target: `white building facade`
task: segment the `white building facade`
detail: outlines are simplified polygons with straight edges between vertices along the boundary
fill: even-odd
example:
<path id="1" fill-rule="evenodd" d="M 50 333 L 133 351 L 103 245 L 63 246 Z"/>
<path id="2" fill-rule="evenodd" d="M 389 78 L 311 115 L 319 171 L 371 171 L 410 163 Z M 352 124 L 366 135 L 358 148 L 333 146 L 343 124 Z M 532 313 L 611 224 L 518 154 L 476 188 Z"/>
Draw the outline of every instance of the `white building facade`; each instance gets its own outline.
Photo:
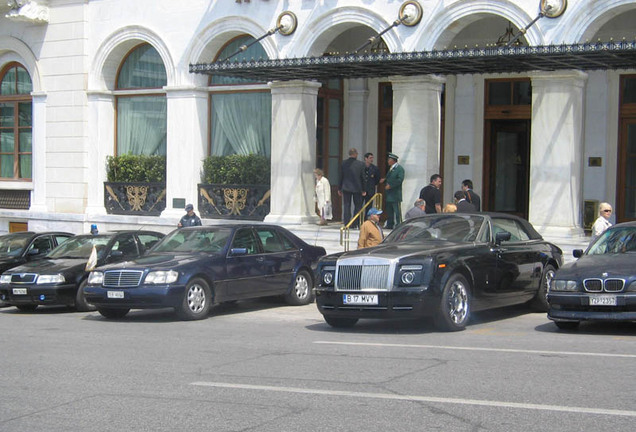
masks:
<path id="1" fill-rule="evenodd" d="M 290 67 L 288 79 L 228 79 L 190 71 L 190 65 L 217 62 L 276 28 L 282 13 L 292 12 L 298 25 L 289 35 L 277 32 L 258 41 L 238 58 L 296 59 L 353 53 L 373 36 L 390 29 L 366 48 L 366 52 L 411 53 L 494 46 L 505 42 L 536 19 L 547 4 L 566 8 L 558 17 L 539 17 L 520 38 L 524 46 L 574 45 L 636 39 L 636 0 L 570 0 L 566 2 L 531 0 L 417 0 L 423 16 L 415 25 L 393 25 L 407 2 L 400 0 L 194 0 L 186 2 L 163 0 L 21 0 L 1 3 L 0 15 L 0 233 L 25 224 L 32 230 L 62 229 L 85 233 L 93 222 L 106 229 L 148 225 L 166 231 L 175 226 L 186 202 L 199 203 L 202 161 L 207 155 L 257 152 L 270 157 L 272 169 L 269 222 L 288 224 L 316 223 L 313 168 L 322 167 L 335 189 L 338 181 L 338 167 L 350 147 L 373 154 L 384 173 L 387 151 L 397 154 L 406 172 L 402 210 L 406 213 L 432 174 L 441 173 L 444 179 L 443 200 L 449 203 L 464 179 L 471 179 L 485 210 L 512 212 L 527 217 L 542 234 L 579 237 L 594 214 L 593 202 L 607 201 L 615 205 L 617 221 L 636 220 L 636 67 L 636 61 L 613 66 L 607 60 L 581 65 L 575 62 L 513 73 L 505 66 L 486 73 L 484 67 L 402 75 L 385 66 L 381 76 L 338 76 L 320 80 L 296 76 Z M 165 210 L 158 216 L 108 215 L 105 206 L 106 157 L 128 152 L 166 155 Z M 204 218 L 204 224 L 219 222 Z"/>

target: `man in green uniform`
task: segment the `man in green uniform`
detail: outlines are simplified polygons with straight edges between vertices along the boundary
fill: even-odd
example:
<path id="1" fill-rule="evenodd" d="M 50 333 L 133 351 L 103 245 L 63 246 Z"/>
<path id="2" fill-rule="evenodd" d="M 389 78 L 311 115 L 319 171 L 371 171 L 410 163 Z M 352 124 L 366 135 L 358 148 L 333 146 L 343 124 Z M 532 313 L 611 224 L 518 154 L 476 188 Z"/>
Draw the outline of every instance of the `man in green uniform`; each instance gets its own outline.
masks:
<path id="1" fill-rule="evenodd" d="M 385 185 L 385 198 L 387 218 L 386 225 L 386 229 L 393 229 L 394 226 L 402 222 L 401 206 L 402 196 L 402 184 L 404 180 L 405 172 L 403 167 L 398 164 L 398 156 L 392 153 L 388 153 L 388 160 L 389 170 L 385 178 L 379 181 Z"/>

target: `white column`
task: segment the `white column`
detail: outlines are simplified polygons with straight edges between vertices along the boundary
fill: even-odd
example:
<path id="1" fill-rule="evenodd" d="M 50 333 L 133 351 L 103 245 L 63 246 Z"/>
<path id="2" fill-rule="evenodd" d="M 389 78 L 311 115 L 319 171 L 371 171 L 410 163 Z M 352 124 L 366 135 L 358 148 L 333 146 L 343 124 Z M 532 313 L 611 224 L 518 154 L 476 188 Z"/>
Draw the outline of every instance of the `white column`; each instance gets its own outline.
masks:
<path id="1" fill-rule="evenodd" d="M 115 138 L 114 133 L 115 129 L 114 120 L 114 97 L 111 92 L 88 92 L 88 136 L 87 177 L 88 190 L 92 192 L 87 195 L 86 215 L 106 215 L 104 204 L 104 184 L 107 180 L 106 164 L 108 156 L 114 155 Z"/>
<path id="2" fill-rule="evenodd" d="M 367 140 L 367 117 L 366 112 L 369 93 L 367 83 L 367 79 L 351 79 L 348 83 L 347 102 L 346 106 L 347 110 L 347 125 L 348 123 L 347 137 L 345 141 L 345 152 L 351 148 L 357 148 L 361 157 L 367 152 L 372 151 Z"/>
<path id="3" fill-rule="evenodd" d="M 393 96 L 392 152 L 399 157 L 399 163 L 405 168 L 405 179 L 403 185 L 403 213 L 411 208 L 414 202 L 419 196 L 420 189 L 428 184 L 431 175 L 440 172 L 440 146 L 441 132 L 440 128 L 441 114 L 441 92 L 444 81 L 443 77 L 430 75 L 413 77 L 391 77 Z"/>
<path id="4" fill-rule="evenodd" d="M 317 96 L 320 83 L 296 80 L 287 82 L 269 82 L 272 96 L 271 183 L 270 214 L 265 217 L 265 222 L 284 224 L 316 223 L 319 219 L 315 212 L 314 193 L 315 189 L 313 171 L 315 167 L 316 139 L 316 122 Z"/>
<path id="5" fill-rule="evenodd" d="M 579 71 L 561 71 L 553 73 L 541 72 L 531 74 L 532 84 L 532 111 L 530 171 L 529 219 L 536 229 L 544 235 L 557 236 L 583 235 L 582 222 L 582 173 L 584 90 L 587 74 Z"/>
<path id="6" fill-rule="evenodd" d="M 32 124 L 32 183 L 33 187 L 29 212 L 47 212 L 47 206 L 46 202 L 47 194 L 47 174 L 46 151 L 46 99 L 47 97 L 45 93 L 32 93 L 32 111 L 33 115 Z"/>
<path id="7" fill-rule="evenodd" d="M 198 215 L 198 193 L 197 186 L 201 181 L 202 161 L 207 155 L 208 105 L 208 93 L 203 89 L 191 87 L 165 87 L 167 98 L 167 128 L 166 207 L 160 216 L 168 218 L 180 218 L 184 213 L 183 206 L 173 207 L 173 199 L 178 198 L 184 199 L 186 204 L 192 202 Z"/>

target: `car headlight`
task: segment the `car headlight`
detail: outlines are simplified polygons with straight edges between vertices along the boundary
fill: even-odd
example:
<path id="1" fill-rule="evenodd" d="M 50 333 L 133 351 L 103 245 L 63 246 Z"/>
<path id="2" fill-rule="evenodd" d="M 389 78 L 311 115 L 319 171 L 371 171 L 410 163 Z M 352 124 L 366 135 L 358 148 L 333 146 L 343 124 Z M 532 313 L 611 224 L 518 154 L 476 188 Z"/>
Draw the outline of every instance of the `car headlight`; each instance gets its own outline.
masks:
<path id="1" fill-rule="evenodd" d="M 11 281 L 12 274 L 4 274 L 0 276 L 0 284 L 9 284 Z"/>
<path id="2" fill-rule="evenodd" d="M 65 281 L 65 277 L 61 274 L 56 274 L 52 275 L 41 275 L 37 278 L 37 282 L 36 282 L 38 285 L 43 284 L 49 284 L 64 283 Z"/>
<path id="3" fill-rule="evenodd" d="M 627 291 L 636 291 L 636 281 L 633 282 L 628 286 Z M 0 278 L 0 282 L 1 284 L 1 280 Z"/>
<path id="4" fill-rule="evenodd" d="M 571 291 L 569 292 L 577 291 L 577 282 L 573 280 L 551 280 L 550 291 Z"/>
<path id="5" fill-rule="evenodd" d="M 334 266 L 326 266 L 321 269 L 321 275 L 322 285 L 325 286 L 333 286 L 334 283 L 336 267 Z"/>
<path id="6" fill-rule="evenodd" d="M 421 265 L 403 265 L 399 267 L 400 277 L 400 285 L 405 286 L 416 285 L 420 285 L 422 280 L 423 266 Z"/>
<path id="7" fill-rule="evenodd" d="M 176 282 L 178 278 L 179 272 L 172 270 L 167 271 L 157 271 L 149 272 L 145 279 L 145 283 L 150 284 L 168 284 Z"/>
<path id="8" fill-rule="evenodd" d="M 103 282 L 104 276 L 103 272 L 98 271 L 94 271 L 89 274 L 88 280 L 88 284 L 93 285 L 101 285 Z"/>

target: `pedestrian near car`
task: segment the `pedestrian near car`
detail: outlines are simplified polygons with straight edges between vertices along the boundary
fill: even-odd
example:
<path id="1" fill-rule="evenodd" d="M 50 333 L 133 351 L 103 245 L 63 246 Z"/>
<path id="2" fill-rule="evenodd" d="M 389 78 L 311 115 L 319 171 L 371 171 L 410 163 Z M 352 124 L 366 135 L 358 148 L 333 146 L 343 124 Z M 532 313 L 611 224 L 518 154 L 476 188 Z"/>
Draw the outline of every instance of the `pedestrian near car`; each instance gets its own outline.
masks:
<path id="1" fill-rule="evenodd" d="M 185 207 L 186 214 L 181 218 L 178 224 L 178 228 L 196 226 L 202 226 L 201 220 L 196 214 L 192 204 L 187 204 Z"/>
<path id="2" fill-rule="evenodd" d="M 379 222 L 382 211 L 372 206 L 367 212 L 367 220 L 361 225 L 358 243 L 358 249 L 360 249 L 375 246 L 382 242 L 383 238 L 383 233 Z"/>
<path id="3" fill-rule="evenodd" d="M 475 208 L 472 204 L 468 202 L 466 198 L 466 193 L 462 190 L 460 190 L 455 192 L 454 196 L 455 204 L 457 208 L 457 212 L 462 213 L 475 213 Z"/>
<path id="4" fill-rule="evenodd" d="M 373 164 L 374 160 L 374 154 L 369 152 L 364 155 L 365 169 L 365 179 L 366 185 L 365 189 L 366 195 L 364 195 L 364 201 L 365 203 L 372 199 L 376 192 L 377 185 L 379 184 L 380 178 L 380 172 L 378 167 Z"/>
<path id="5" fill-rule="evenodd" d="M 445 213 L 453 213 L 457 212 L 457 207 L 455 204 L 451 203 L 447 203 L 444 207 L 442 212 Z"/>
<path id="6" fill-rule="evenodd" d="M 462 181 L 462 189 L 466 194 L 466 200 L 473 205 L 477 212 L 481 211 L 481 206 L 480 197 L 473 189 L 473 183 L 471 179 L 467 179 Z"/>
<path id="7" fill-rule="evenodd" d="M 417 199 L 415 202 L 413 207 L 406 212 L 404 220 L 408 220 L 417 217 L 423 216 L 426 214 L 425 209 L 426 203 L 425 201 L 421 199 Z"/>
<path id="8" fill-rule="evenodd" d="M 393 153 L 388 153 L 388 160 L 389 170 L 385 178 L 380 180 L 380 183 L 384 183 L 385 187 L 385 201 L 387 217 L 386 224 L 386 229 L 392 229 L 396 225 L 402 222 L 401 206 L 402 196 L 402 186 L 405 176 L 405 170 L 398 162 L 398 156 Z"/>
<path id="9" fill-rule="evenodd" d="M 592 237 L 590 243 L 594 241 L 598 237 L 613 224 L 609 220 L 612 214 L 612 206 L 606 202 L 602 202 L 599 206 L 599 216 L 594 223 L 592 227 Z"/>
<path id="10" fill-rule="evenodd" d="M 339 183 L 338 188 L 338 194 L 343 198 L 342 202 L 343 208 L 343 223 L 348 224 L 351 218 L 361 210 L 363 202 L 363 194 L 366 195 L 365 176 L 365 164 L 357 159 L 358 153 L 355 148 L 351 148 L 348 153 L 350 157 L 343 162 L 341 166 Z M 352 224 L 352 228 L 357 228 L 359 224 L 357 220 Z M 352 211 L 352 203 L 353 205 L 353 214 Z"/>
<path id="11" fill-rule="evenodd" d="M 426 214 L 442 213 L 441 202 L 441 193 L 440 188 L 442 184 L 442 177 L 438 174 L 433 174 L 430 178 L 430 184 L 421 189 L 419 197 L 426 201 Z"/>
<path id="12" fill-rule="evenodd" d="M 331 189 L 330 183 L 326 177 L 324 177 L 324 172 L 318 168 L 314 170 L 314 175 L 316 179 L 315 194 L 318 210 L 320 214 L 320 220 L 319 225 L 326 225 L 326 221 L 332 219 Z"/>

